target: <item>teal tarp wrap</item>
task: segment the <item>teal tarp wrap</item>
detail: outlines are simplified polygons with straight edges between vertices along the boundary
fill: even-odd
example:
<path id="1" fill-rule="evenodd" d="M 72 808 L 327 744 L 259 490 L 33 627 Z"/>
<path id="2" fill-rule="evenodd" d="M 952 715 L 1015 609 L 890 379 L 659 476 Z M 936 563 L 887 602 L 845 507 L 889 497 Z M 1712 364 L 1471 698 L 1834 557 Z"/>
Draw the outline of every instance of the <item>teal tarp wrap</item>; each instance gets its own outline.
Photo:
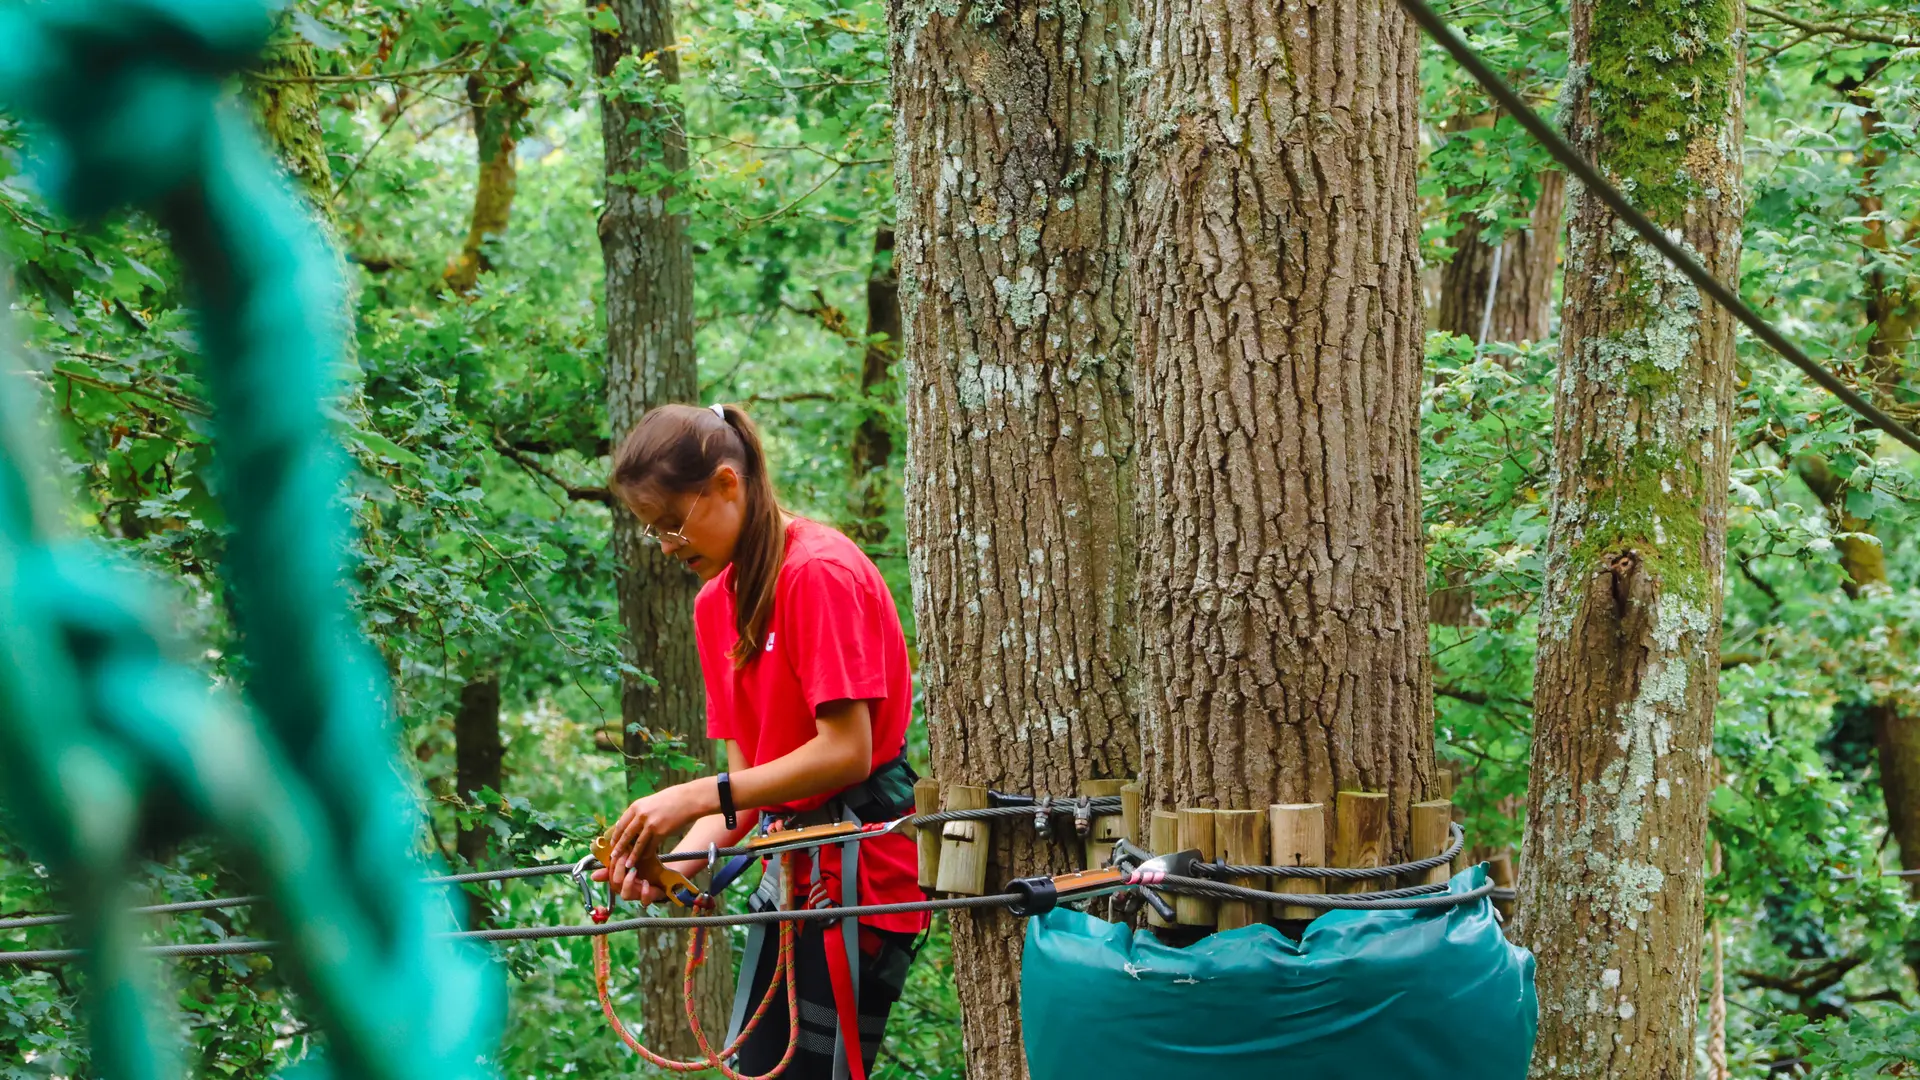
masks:
<path id="1" fill-rule="evenodd" d="M 1124 1076 L 1193 1076 L 1225 1080 L 1525 1080 L 1537 1025 L 1533 956 L 1505 940 L 1489 900 L 1476 903 L 1427 911 L 1332 911 L 1315 920 L 1297 944 L 1266 924 L 1215 934 L 1183 950 L 1165 945 L 1152 934 L 1062 908 L 1028 920 L 1022 978 L 1022 1020 L 1032 1080 L 1109 1080 Z M 1456 876 L 1449 888 L 1465 892 L 1485 882 L 1483 865 Z"/>

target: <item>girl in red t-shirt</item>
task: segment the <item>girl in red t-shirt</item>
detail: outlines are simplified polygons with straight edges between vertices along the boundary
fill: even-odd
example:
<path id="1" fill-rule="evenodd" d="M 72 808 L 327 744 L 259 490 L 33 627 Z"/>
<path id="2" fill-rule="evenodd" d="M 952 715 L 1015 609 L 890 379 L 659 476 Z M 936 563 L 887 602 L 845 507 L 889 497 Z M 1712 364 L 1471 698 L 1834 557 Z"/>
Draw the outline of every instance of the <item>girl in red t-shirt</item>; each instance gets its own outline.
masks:
<path id="1" fill-rule="evenodd" d="M 634 856 L 685 830 L 677 849 L 696 850 L 739 843 L 766 813 L 809 824 L 853 813 L 883 820 L 911 810 L 911 774 L 901 762 L 911 713 L 911 681 L 901 621 L 878 569 L 850 539 L 826 526 L 789 514 L 778 504 L 757 429 L 737 407 L 669 405 L 648 412 L 615 453 L 611 487 L 668 555 L 678 559 L 704 582 L 695 603 L 694 627 L 707 698 L 708 735 L 724 742 L 728 771 L 666 788 L 631 803 L 614 826 L 612 879 L 623 898 L 652 902 L 666 897 L 634 872 Z M 923 912 L 863 918 L 859 937 L 858 1024 L 864 1066 L 870 1067 L 928 915 Z M 785 1077 L 830 1080 L 836 1028 L 853 1029 L 855 1014 L 834 998 L 826 944 L 839 938 L 825 921 L 804 922 L 796 966 L 802 1002 L 800 1050 Z M 870 904 L 918 900 L 916 845 L 907 835 L 895 834 L 859 844 L 857 886 L 850 898 L 839 882 L 839 858 L 828 854 L 820 871 L 843 901 Z M 763 1074 L 780 1060 L 788 1041 L 784 1008 L 769 1008 L 735 1066 L 746 1074 Z M 768 934 L 750 991 L 757 1002 L 773 966 L 775 936 Z M 812 867 L 798 859 L 790 888 L 804 902 Z M 703 861 L 676 867 L 691 876 Z M 908 776 L 904 803 L 897 780 Z"/>

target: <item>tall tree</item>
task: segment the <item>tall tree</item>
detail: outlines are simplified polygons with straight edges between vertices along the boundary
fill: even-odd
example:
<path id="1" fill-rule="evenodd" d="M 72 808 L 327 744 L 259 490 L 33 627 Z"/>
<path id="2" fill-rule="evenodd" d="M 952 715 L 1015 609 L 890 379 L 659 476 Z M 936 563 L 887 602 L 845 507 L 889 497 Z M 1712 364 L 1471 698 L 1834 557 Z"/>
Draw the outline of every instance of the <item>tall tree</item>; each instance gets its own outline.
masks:
<path id="1" fill-rule="evenodd" d="M 332 215 L 333 182 L 320 119 L 320 97 L 314 46 L 294 30 L 288 20 L 283 18 L 255 68 L 242 82 L 243 91 L 283 166 L 287 169 L 322 216 L 330 223 Z"/>
<path id="2" fill-rule="evenodd" d="M 686 215 L 670 209 L 671 190 L 648 178 L 653 168 L 670 178 L 684 172 L 688 163 L 682 114 L 672 90 L 680 80 L 671 8 L 667 0 L 589 1 L 590 10 L 612 12 L 618 28 L 593 33 L 593 50 L 601 97 L 606 189 L 599 229 L 605 271 L 606 359 L 609 426 L 617 443 L 656 404 L 697 402 L 698 388 L 694 343 L 692 256 Z M 619 613 L 628 638 L 630 663 L 651 678 L 622 677 L 622 716 L 630 786 L 649 778 L 638 764 L 656 760 L 649 748 L 661 735 L 683 739 L 692 748 L 706 745 L 702 683 L 692 628 L 696 580 L 643 536 L 636 517 L 615 507 L 613 544 L 623 568 L 617 588 Z M 678 946 L 671 935 L 641 935 L 641 1016 L 656 1043 L 679 1057 L 696 1052 L 681 1006 L 682 982 Z M 700 994 L 703 1019 L 723 1017 L 730 998 L 730 966 L 723 952 L 703 966 Z M 724 949 L 725 938 L 715 938 L 708 945 Z M 669 774 L 666 783 L 690 778 Z"/>
<path id="3" fill-rule="evenodd" d="M 1920 323 L 1920 279 L 1903 273 L 1889 236 L 1886 191 L 1887 148 L 1879 142 L 1886 120 L 1868 83 L 1887 66 L 1884 60 L 1870 63 L 1863 77 L 1846 79 L 1839 88 L 1859 109 L 1863 142 L 1858 197 L 1865 260 L 1864 317 L 1869 326 L 1864 370 L 1883 406 L 1897 403 L 1898 391 L 1911 383 L 1913 342 Z M 1905 870 L 1920 870 L 1920 716 L 1904 694 L 1895 691 L 1867 704 L 1888 818 Z M 1848 502 L 1856 488 L 1823 457 L 1809 454 L 1795 459 L 1796 471 L 1826 509 L 1848 596 L 1857 599 L 1882 595 L 1889 586 L 1887 557 L 1873 522 L 1854 513 Z M 1920 969 L 1920 942 L 1909 948 L 1910 962 Z M 1920 877 L 1909 878 L 1910 891 L 1920 897 Z M 1908 236 L 1920 235 L 1920 218 L 1908 226 Z"/>
<path id="4" fill-rule="evenodd" d="M 1476 343 L 1542 341 L 1549 334 L 1552 286 L 1556 272 L 1566 188 L 1565 174 L 1553 169 L 1538 176 L 1539 190 L 1529 209 L 1529 227 L 1506 232 L 1497 244 L 1485 242 L 1478 218 L 1468 214 L 1451 241 L 1455 254 L 1442 270 L 1435 329 L 1472 338 Z"/>
<path id="5" fill-rule="evenodd" d="M 894 366 L 900 355 L 902 323 L 898 276 L 894 268 L 895 230 L 890 224 L 877 227 L 866 290 L 867 314 L 860 382 L 861 412 L 850 452 L 849 516 L 854 524 L 849 535 L 866 547 L 885 542 L 889 530 L 885 521 L 891 475 L 890 468 L 895 432 L 886 406 L 896 395 Z"/>
<path id="6" fill-rule="evenodd" d="M 1141 54 L 1156 58 L 1137 94 L 1132 247 L 1137 315 L 1135 396 L 1139 411 L 1141 707 L 1150 798 L 1162 806 L 1260 807 L 1276 801 L 1334 803 L 1334 792 L 1355 787 L 1389 793 L 1394 843 L 1404 851 L 1410 804 L 1426 796 L 1434 776 L 1417 440 L 1424 337 L 1418 273 L 1416 31 L 1391 0 L 1351 0 L 1284 7 L 1248 0 L 1151 0 L 1144 9 Z"/>
<path id="7" fill-rule="evenodd" d="M 1734 359 L 1733 322 L 1590 193 L 1575 191 L 1572 200 L 1554 429 L 1555 476 L 1536 669 L 1536 715 L 1517 937 L 1537 954 L 1541 1023 L 1533 1072 L 1536 1077 L 1683 1078 L 1692 1074 L 1701 956 L 1707 799 L 1714 782 L 1711 735 L 1718 675 Z M 1580 150 L 1723 281 L 1737 274 L 1742 210 L 1742 9 L 1738 0 L 1574 0 L 1567 130 Z"/>
<path id="8" fill-rule="evenodd" d="M 465 800 L 482 789 L 503 790 L 503 743 L 501 729 L 501 683 L 497 673 L 490 672 L 474 676 L 461 689 L 454 721 L 457 796 Z M 484 822 L 459 829 L 455 851 L 470 866 L 486 866 L 490 830 Z M 468 927 L 481 926 L 488 913 L 486 901 L 477 893 L 468 893 Z"/>
<path id="9" fill-rule="evenodd" d="M 478 73 L 468 77 L 467 93 L 476 139 L 477 179 L 467 238 L 444 276 L 454 292 L 467 293 L 475 287 L 479 275 L 491 269 L 486 244 L 506 233 L 517 186 L 515 145 L 531 105 L 526 93 L 531 69 L 522 61 L 513 75 L 497 84 Z"/>
<path id="10" fill-rule="evenodd" d="M 904 321 L 909 459 L 906 496 L 914 601 L 935 771 L 946 782 L 1069 795 L 1080 779 L 1131 777 L 1139 763 L 1129 695 L 1131 645 L 1126 631 L 1132 563 L 1130 349 L 1123 230 L 1124 79 L 1130 51 L 1129 11 L 1121 0 L 1075 0 L 1051 6 L 909 1 L 892 6 L 893 92 L 897 131 L 898 271 Z M 977 1079 L 1024 1076 L 1018 1012 L 1019 932 L 1002 912 L 954 918 L 954 951 L 970 1077 Z M 1068 845 L 1036 846 L 1029 832 L 1007 829 L 994 852 L 991 875 L 1067 864 Z"/>

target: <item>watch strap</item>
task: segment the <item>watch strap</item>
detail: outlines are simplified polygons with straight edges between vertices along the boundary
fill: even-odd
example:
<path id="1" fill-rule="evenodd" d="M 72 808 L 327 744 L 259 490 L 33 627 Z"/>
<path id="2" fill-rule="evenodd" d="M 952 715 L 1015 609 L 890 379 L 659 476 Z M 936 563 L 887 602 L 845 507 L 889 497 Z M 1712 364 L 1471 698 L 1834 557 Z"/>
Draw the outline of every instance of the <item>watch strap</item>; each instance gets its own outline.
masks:
<path id="1" fill-rule="evenodd" d="M 717 775 L 717 785 L 719 806 L 727 829 L 732 830 L 737 828 L 737 814 L 733 798 L 729 773 L 724 771 Z"/>

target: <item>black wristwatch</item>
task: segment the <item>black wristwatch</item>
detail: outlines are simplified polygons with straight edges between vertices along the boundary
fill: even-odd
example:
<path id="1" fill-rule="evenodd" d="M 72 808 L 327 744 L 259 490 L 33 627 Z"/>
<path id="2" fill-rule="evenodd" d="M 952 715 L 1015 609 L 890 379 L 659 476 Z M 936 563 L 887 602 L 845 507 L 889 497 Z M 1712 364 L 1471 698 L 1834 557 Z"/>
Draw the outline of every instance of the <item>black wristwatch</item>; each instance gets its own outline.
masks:
<path id="1" fill-rule="evenodd" d="M 737 827 L 737 816 L 731 789 L 730 776 L 728 772 L 720 772 L 717 776 L 717 785 L 719 806 L 727 829 L 732 830 Z"/>

